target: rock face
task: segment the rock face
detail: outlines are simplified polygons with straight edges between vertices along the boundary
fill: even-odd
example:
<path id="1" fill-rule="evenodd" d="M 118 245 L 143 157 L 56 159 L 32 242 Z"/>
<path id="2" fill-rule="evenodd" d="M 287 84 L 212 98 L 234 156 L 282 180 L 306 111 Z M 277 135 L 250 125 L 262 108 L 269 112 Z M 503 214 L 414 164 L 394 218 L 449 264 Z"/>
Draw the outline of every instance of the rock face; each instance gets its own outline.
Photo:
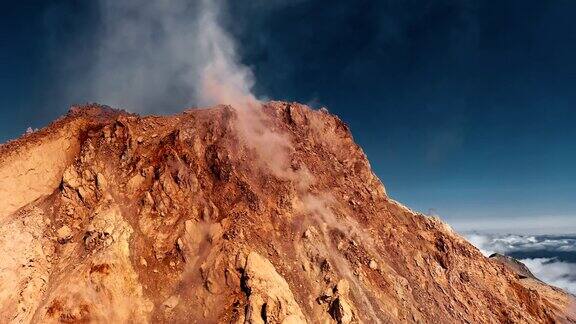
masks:
<path id="1" fill-rule="evenodd" d="M 291 291 L 289 286 L 282 276 L 279 275 L 270 261 L 264 258 L 255 252 L 252 252 L 247 256 L 245 264 L 241 269 L 243 269 L 243 286 L 247 292 L 248 302 L 244 322 L 253 323 L 300 323 L 307 322 Z"/>
<path id="2" fill-rule="evenodd" d="M 189 110 L 175 116 L 143 117 L 94 105 L 74 108 L 65 117 L 42 130 L 0 147 L 0 322 L 27 323 L 31 322 L 302 323 L 386 323 L 391 322 L 488 323 L 495 322 L 540 323 L 575 320 L 568 308 L 573 306 L 569 295 L 541 283 L 525 282 L 503 264 L 488 259 L 438 219 L 417 214 L 389 198 L 360 148 L 354 142 L 346 124 L 324 110 L 315 111 L 296 103 L 270 102 L 251 112 L 227 106 Z"/>

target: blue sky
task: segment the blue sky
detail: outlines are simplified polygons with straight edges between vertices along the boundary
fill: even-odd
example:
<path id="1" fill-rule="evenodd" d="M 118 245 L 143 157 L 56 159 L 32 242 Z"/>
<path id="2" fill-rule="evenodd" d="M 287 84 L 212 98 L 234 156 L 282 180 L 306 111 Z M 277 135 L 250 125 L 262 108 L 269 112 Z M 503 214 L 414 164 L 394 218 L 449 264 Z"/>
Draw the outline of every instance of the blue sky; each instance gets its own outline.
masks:
<path id="1" fill-rule="evenodd" d="M 251 68 L 255 77 L 255 92 L 261 97 L 308 103 L 316 107 L 325 106 L 349 124 L 357 141 L 365 150 L 375 171 L 385 184 L 390 195 L 414 209 L 437 214 L 455 224 L 485 224 L 494 221 L 510 227 L 521 227 L 521 219 L 550 219 L 550 225 L 576 231 L 576 32 L 573 20 L 576 2 L 568 0 L 548 1 L 405 1 L 359 1 L 275 0 L 271 1 L 230 2 L 222 16 L 222 23 L 236 42 L 240 61 Z M 98 45 L 105 20 L 97 1 L 50 0 L 46 1 L 21 1 L 3 5 L 0 34 L 3 40 L 0 44 L 0 142 L 17 137 L 29 126 L 41 127 L 65 112 L 70 104 L 104 99 L 84 94 L 81 89 L 92 86 L 88 76 L 100 54 Z M 195 104 L 170 93 L 156 98 L 154 106 L 133 109 L 141 112 L 170 113 Z"/>

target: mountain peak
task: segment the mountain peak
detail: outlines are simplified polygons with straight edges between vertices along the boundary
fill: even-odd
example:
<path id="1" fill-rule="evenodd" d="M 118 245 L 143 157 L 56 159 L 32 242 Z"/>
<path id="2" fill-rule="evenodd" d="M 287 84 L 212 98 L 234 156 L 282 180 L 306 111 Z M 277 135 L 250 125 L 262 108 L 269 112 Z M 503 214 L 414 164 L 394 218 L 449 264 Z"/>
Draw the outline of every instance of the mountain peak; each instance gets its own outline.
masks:
<path id="1" fill-rule="evenodd" d="M 310 322 L 550 322 L 563 317 L 571 298 L 558 292 L 552 304 L 549 290 L 528 289 L 510 269 L 488 259 L 438 219 L 416 213 L 389 198 L 380 180 L 375 176 L 363 151 L 354 141 L 347 125 L 326 110 L 314 110 L 300 104 L 272 101 L 250 110 L 223 105 L 205 109 L 190 109 L 172 116 L 140 116 L 94 104 L 72 108 L 64 118 L 37 132 L 2 146 L 0 155 L 0 251 L 8 262 L 1 268 L 0 319 L 23 322 L 69 321 L 172 322 L 247 322 L 251 323 Z"/>

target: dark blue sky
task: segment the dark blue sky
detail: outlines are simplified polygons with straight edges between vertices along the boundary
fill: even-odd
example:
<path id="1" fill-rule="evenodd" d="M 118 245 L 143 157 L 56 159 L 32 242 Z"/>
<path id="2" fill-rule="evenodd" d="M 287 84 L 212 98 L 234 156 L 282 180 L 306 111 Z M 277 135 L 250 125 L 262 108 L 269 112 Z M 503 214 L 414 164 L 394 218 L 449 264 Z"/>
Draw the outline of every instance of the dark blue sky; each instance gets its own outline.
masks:
<path id="1" fill-rule="evenodd" d="M 254 70 L 257 94 L 269 98 L 296 101 L 327 107 L 349 124 L 358 143 L 365 149 L 374 169 L 385 184 L 391 196 L 413 208 L 426 212 L 430 209 L 455 223 L 477 219 L 514 220 L 526 218 L 554 216 L 551 220 L 557 228 L 561 220 L 576 228 L 576 26 L 576 2 L 569 0 L 543 1 L 487 1 L 439 0 L 353 1 L 276 0 L 272 1 L 233 1 L 229 6 L 223 23 L 239 45 L 241 61 Z M 66 60 L 75 52 L 80 57 L 91 57 L 94 34 L 101 28 L 97 6 L 84 1 L 54 0 L 50 1 L 21 1 L 3 5 L 0 34 L 2 40 L 0 52 L 0 142 L 16 137 L 29 126 L 40 127 L 65 112 L 72 101 L 86 101 L 95 99 L 65 96 L 62 81 L 73 73 L 76 86 L 82 86 L 82 69 L 90 67 L 90 60 L 80 65 L 70 65 Z"/>

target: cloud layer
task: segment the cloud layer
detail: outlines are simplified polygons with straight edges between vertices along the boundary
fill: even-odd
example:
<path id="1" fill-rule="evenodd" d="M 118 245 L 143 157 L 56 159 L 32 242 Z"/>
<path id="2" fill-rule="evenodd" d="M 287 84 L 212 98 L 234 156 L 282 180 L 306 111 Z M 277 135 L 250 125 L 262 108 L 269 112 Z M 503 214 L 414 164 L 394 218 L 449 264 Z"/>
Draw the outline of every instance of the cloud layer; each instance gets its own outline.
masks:
<path id="1" fill-rule="evenodd" d="M 464 236 L 484 254 L 488 256 L 493 253 L 498 253 L 512 256 L 518 259 L 526 265 L 536 277 L 552 285 L 563 289 L 573 294 L 576 294 L 576 236 L 525 235 L 503 234 L 488 234 L 468 233 Z"/>
<path id="2" fill-rule="evenodd" d="M 532 272 L 536 277 L 550 284 L 561 288 L 573 294 L 576 294 L 576 264 L 559 261 L 557 259 L 543 258 L 536 258 L 534 259 L 524 259 L 522 261 Z"/>

